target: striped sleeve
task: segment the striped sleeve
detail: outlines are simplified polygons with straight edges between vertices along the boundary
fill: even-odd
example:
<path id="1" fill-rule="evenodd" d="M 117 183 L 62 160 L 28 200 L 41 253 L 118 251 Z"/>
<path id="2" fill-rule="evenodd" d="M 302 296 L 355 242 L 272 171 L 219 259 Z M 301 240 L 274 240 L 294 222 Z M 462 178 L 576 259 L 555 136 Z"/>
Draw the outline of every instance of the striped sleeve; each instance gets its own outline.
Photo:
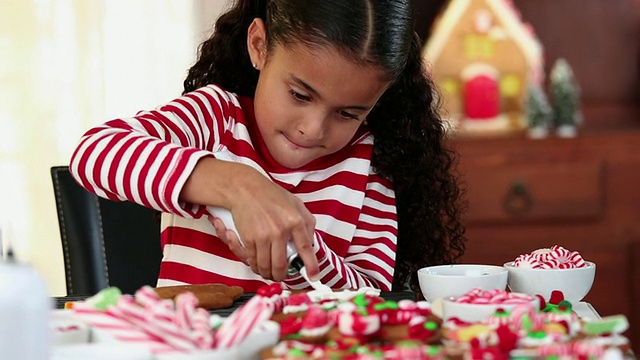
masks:
<path id="1" fill-rule="evenodd" d="M 114 200 L 128 200 L 161 211 L 189 217 L 198 217 L 205 213 L 205 207 L 180 202 L 178 198 L 183 186 L 200 158 L 213 155 L 212 151 L 218 147 L 224 132 L 241 112 L 238 100 L 232 95 L 212 85 L 192 92 L 154 110 L 142 112 L 133 117 L 112 120 L 89 130 L 81 139 L 72 156 L 69 167 L 76 180 L 88 190 L 100 196 Z"/>
<path id="2" fill-rule="evenodd" d="M 333 288 L 359 288 L 364 286 L 378 288 L 384 291 L 391 291 L 395 264 L 395 257 L 397 242 L 397 216 L 395 202 L 395 195 L 390 183 L 375 175 L 370 175 L 370 179 L 367 185 L 364 201 L 354 236 L 350 243 L 347 254 L 344 258 L 340 257 L 323 242 L 321 232 L 316 231 L 316 240 L 318 245 L 316 249 L 316 256 L 319 262 L 321 282 Z M 289 286 L 294 289 L 307 287 L 309 285 L 298 276 L 287 280 Z"/>

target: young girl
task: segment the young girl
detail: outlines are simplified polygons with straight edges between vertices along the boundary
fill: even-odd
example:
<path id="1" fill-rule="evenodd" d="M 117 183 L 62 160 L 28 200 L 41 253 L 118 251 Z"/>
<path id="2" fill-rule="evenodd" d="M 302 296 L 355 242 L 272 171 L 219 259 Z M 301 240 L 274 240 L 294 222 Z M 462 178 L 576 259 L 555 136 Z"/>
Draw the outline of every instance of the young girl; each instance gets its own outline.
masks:
<path id="1" fill-rule="evenodd" d="M 163 259 L 158 284 L 225 283 L 253 291 L 266 282 L 281 281 L 294 290 L 310 286 L 299 274 L 287 276 L 286 242 L 294 244 L 310 276 L 334 288 L 376 287 L 382 290 L 418 288 L 416 270 L 422 266 L 451 263 L 464 252 L 464 229 L 459 220 L 459 190 L 452 168 L 455 155 L 444 147 L 445 128 L 437 113 L 433 87 L 421 62 L 421 43 L 415 33 L 410 0 L 240 0 L 217 20 L 213 36 L 201 45 L 197 61 L 184 82 L 183 96 L 157 109 L 138 113 L 135 117 L 112 120 L 85 133 L 72 157 L 70 168 L 77 180 L 89 190 L 114 200 L 128 200 L 163 211 L 162 230 Z M 211 206 L 229 210 L 237 229 L 237 234 L 211 212 Z"/>

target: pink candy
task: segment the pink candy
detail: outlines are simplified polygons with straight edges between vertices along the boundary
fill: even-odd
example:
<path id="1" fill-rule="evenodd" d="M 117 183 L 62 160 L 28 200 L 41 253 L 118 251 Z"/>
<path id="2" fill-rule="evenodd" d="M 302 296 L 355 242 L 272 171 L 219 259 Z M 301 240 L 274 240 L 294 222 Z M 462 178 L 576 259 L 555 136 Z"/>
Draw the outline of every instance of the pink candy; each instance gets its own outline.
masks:
<path id="1" fill-rule="evenodd" d="M 455 302 L 459 303 L 478 304 L 521 304 L 530 302 L 535 299 L 531 296 L 513 293 L 502 290 L 483 290 L 479 288 L 475 288 L 456 299 Z"/>
<path id="2" fill-rule="evenodd" d="M 537 249 L 529 254 L 523 254 L 517 257 L 514 262 L 514 266 L 519 267 L 527 267 L 535 269 L 565 269 L 585 267 L 586 263 L 577 251 L 570 251 L 558 245 L 555 245 L 550 248 Z"/>

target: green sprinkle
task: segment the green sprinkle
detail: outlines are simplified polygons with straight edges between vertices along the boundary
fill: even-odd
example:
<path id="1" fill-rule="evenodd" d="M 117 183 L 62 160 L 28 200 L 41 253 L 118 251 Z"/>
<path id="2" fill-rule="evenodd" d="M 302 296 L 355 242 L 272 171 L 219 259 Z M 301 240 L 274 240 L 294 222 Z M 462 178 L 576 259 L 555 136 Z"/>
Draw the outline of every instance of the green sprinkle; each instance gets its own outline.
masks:
<path id="1" fill-rule="evenodd" d="M 427 355 L 430 356 L 435 356 L 440 354 L 442 349 L 441 346 L 431 345 L 430 344 L 427 348 Z"/>
<path id="2" fill-rule="evenodd" d="M 385 309 L 392 309 L 394 310 L 399 308 L 397 302 L 393 301 L 385 301 L 385 302 L 374 305 L 374 310 L 379 311 Z"/>
<path id="3" fill-rule="evenodd" d="M 438 325 L 436 322 L 432 321 L 426 321 L 424 324 L 424 329 L 429 330 L 430 330 L 434 331 L 438 329 Z"/>
<path id="4" fill-rule="evenodd" d="M 547 334 L 543 331 L 532 331 L 534 332 L 529 332 L 528 337 L 536 339 L 541 339 L 545 338 Z"/>
<path id="5" fill-rule="evenodd" d="M 366 307 L 367 305 L 366 297 L 365 294 L 357 294 L 353 299 L 353 303 L 361 307 Z"/>
<path id="6" fill-rule="evenodd" d="M 291 348 L 290 350 L 289 348 L 288 354 L 294 356 L 305 356 L 306 358 L 307 354 L 305 352 L 300 349 L 296 348 Z"/>

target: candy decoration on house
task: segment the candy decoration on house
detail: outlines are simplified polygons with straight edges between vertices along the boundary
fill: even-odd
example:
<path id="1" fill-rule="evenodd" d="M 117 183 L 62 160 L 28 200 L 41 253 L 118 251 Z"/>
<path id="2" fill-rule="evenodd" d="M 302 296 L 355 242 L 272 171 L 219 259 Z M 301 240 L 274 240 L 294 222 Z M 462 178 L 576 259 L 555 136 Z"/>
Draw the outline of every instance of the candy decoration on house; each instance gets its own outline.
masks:
<path id="1" fill-rule="evenodd" d="M 423 56 L 426 64 L 440 90 L 444 109 L 442 116 L 450 122 L 452 128 L 456 133 L 473 134 L 487 134 L 519 132 L 527 128 L 526 113 L 526 103 L 529 84 L 541 86 L 544 75 L 542 47 L 531 26 L 523 22 L 518 11 L 510 0 L 450 0 L 434 24 L 432 34 L 425 45 Z"/>
<path id="2" fill-rule="evenodd" d="M 530 84 L 528 90 L 528 96 L 526 106 L 526 110 L 528 125 L 528 136 L 533 139 L 538 139 L 547 137 L 550 129 L 553 125 L 553 113 L 546 94 L 540 86 Z"/>
<path id="3" fill-rule="evenodd" d="M 556 128 L 556 135 L 560 137 L 575 137 L 577 133 L 577 128 L 582 122 L 582 114 L 580 110 L 580 90 L 570 66 L 565 59 L 559 58 L 554 64 L 550 73 L 550 93 L 552 97 L 553 107 L 553 121 Z"/>

